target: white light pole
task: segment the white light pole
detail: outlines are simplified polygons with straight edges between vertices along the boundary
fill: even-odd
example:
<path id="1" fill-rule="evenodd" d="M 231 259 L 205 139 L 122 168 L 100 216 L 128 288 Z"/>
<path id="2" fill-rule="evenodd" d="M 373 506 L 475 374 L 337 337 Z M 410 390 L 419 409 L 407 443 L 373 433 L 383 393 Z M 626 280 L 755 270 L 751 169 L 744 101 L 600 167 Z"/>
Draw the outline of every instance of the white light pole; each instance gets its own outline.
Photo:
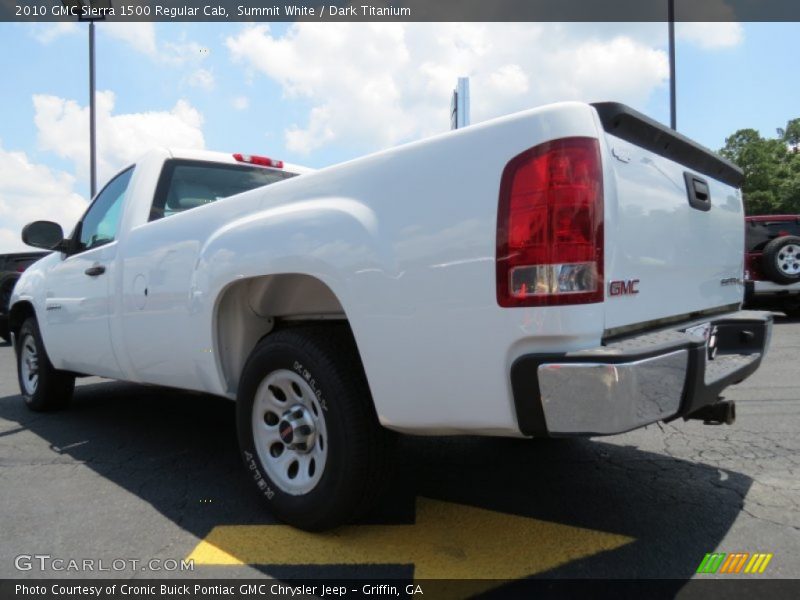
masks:
<path id="1" fill-rule="evenodd" d="M 451 129 L 456 129 L 465 127 L 470 124 L 470 108 L 469 77 L 458 77 L 457 86 L 453 91 L 451 99 Z"/>

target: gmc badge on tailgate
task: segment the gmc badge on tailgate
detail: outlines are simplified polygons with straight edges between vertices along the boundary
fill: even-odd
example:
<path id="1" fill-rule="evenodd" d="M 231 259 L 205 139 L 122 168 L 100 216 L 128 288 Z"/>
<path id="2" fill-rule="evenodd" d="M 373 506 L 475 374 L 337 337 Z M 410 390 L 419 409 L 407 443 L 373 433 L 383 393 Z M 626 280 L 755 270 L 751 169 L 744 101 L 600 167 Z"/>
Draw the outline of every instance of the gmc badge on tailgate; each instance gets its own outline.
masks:
<path id="1" fill-rule="evenodd" d="M 638 279 L 631 279 L 629 280 L 615 280 L 609 282 L 609 296 L 635 295 L 639 293 L 638 287 L 640 280 Z"/>

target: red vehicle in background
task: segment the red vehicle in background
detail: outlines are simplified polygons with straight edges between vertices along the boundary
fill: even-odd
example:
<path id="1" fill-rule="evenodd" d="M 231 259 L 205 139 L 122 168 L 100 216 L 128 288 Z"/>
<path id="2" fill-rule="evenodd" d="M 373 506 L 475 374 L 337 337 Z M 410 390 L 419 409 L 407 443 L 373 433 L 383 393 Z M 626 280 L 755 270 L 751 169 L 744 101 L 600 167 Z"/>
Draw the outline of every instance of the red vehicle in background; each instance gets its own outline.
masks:
<path id="1" fill-rule="evenodd" d="M 24 253 L 0 254 L 0 339 L 4 341 L 10 341 L 8 325 L 8 307 L 10 298 L 15 285 L 21 274 L 24 270 L 44 256 L 49 252 L 22 252 Z"/>
<path id="2" fill-rule="evenodd" d="M 746 217 L 745 240 L 746 247 L 745 264 L 745 302 L 747 306 L 783 312 L 789 317 L 800 317 L 800 215 L 762 215 Z"/>

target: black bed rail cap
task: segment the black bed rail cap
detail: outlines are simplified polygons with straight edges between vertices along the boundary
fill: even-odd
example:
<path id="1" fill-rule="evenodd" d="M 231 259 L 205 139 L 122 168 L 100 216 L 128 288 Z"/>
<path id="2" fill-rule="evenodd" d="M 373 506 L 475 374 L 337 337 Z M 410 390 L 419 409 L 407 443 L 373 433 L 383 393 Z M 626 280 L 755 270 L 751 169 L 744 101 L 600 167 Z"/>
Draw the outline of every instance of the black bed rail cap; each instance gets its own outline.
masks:
<path id="1" fill-rule="evenodd" d="M 637 111 L 621 103 L 613 102 L 601 102 L 591 104 L 597 111 L 605 131 L 610 134 L 616 136 L 661 156 L 674 161 L 688 168 L 713 178 L 738 189 L 744 181 L 744 173 L 738 166 L 690 139 Z"/>

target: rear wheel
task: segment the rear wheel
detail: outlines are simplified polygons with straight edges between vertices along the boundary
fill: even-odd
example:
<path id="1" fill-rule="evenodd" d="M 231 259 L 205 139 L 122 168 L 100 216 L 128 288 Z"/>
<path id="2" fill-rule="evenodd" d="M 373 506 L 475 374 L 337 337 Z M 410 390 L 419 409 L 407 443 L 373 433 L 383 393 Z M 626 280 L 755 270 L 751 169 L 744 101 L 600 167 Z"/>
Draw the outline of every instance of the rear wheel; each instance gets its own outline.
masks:
<path id="1" fill-rule="evenodd" d="M 237 422 L 240 445 L 245 464 L 255 484 L 277 518 L 296 527 L 308 530 L 323 530 L 352 521 L 368 510 L 380 491 L 386 474 L 392 434 L 379 425 L 361 363 L 351 334 L 346 326 L 303 326 L 280 331 L 270 335 L 257 345 L 244 368 L 237 401 Z"/>
<path id="2" fill-rule="evenodd" d="M 764 273 L 773 281 L 780 284 L 788 284 L 800 282 L 800 237 L 794 236 L 783 236 L 772 240 L 764 248 L 762 262 Z"/>
<path id="3" fill-rule="evenodd" d="M 75 377 L 68 373 L 55 369 L 52 365 L 46 353 L 36 319 L 32 317 L 26 320 L 20 329 L 17 344 L 17 365 L 18 379 L 22 396 L 28 408 L 34 411 L 47 411 L 60 409 L 68 405 L 73 394 Z"/>

